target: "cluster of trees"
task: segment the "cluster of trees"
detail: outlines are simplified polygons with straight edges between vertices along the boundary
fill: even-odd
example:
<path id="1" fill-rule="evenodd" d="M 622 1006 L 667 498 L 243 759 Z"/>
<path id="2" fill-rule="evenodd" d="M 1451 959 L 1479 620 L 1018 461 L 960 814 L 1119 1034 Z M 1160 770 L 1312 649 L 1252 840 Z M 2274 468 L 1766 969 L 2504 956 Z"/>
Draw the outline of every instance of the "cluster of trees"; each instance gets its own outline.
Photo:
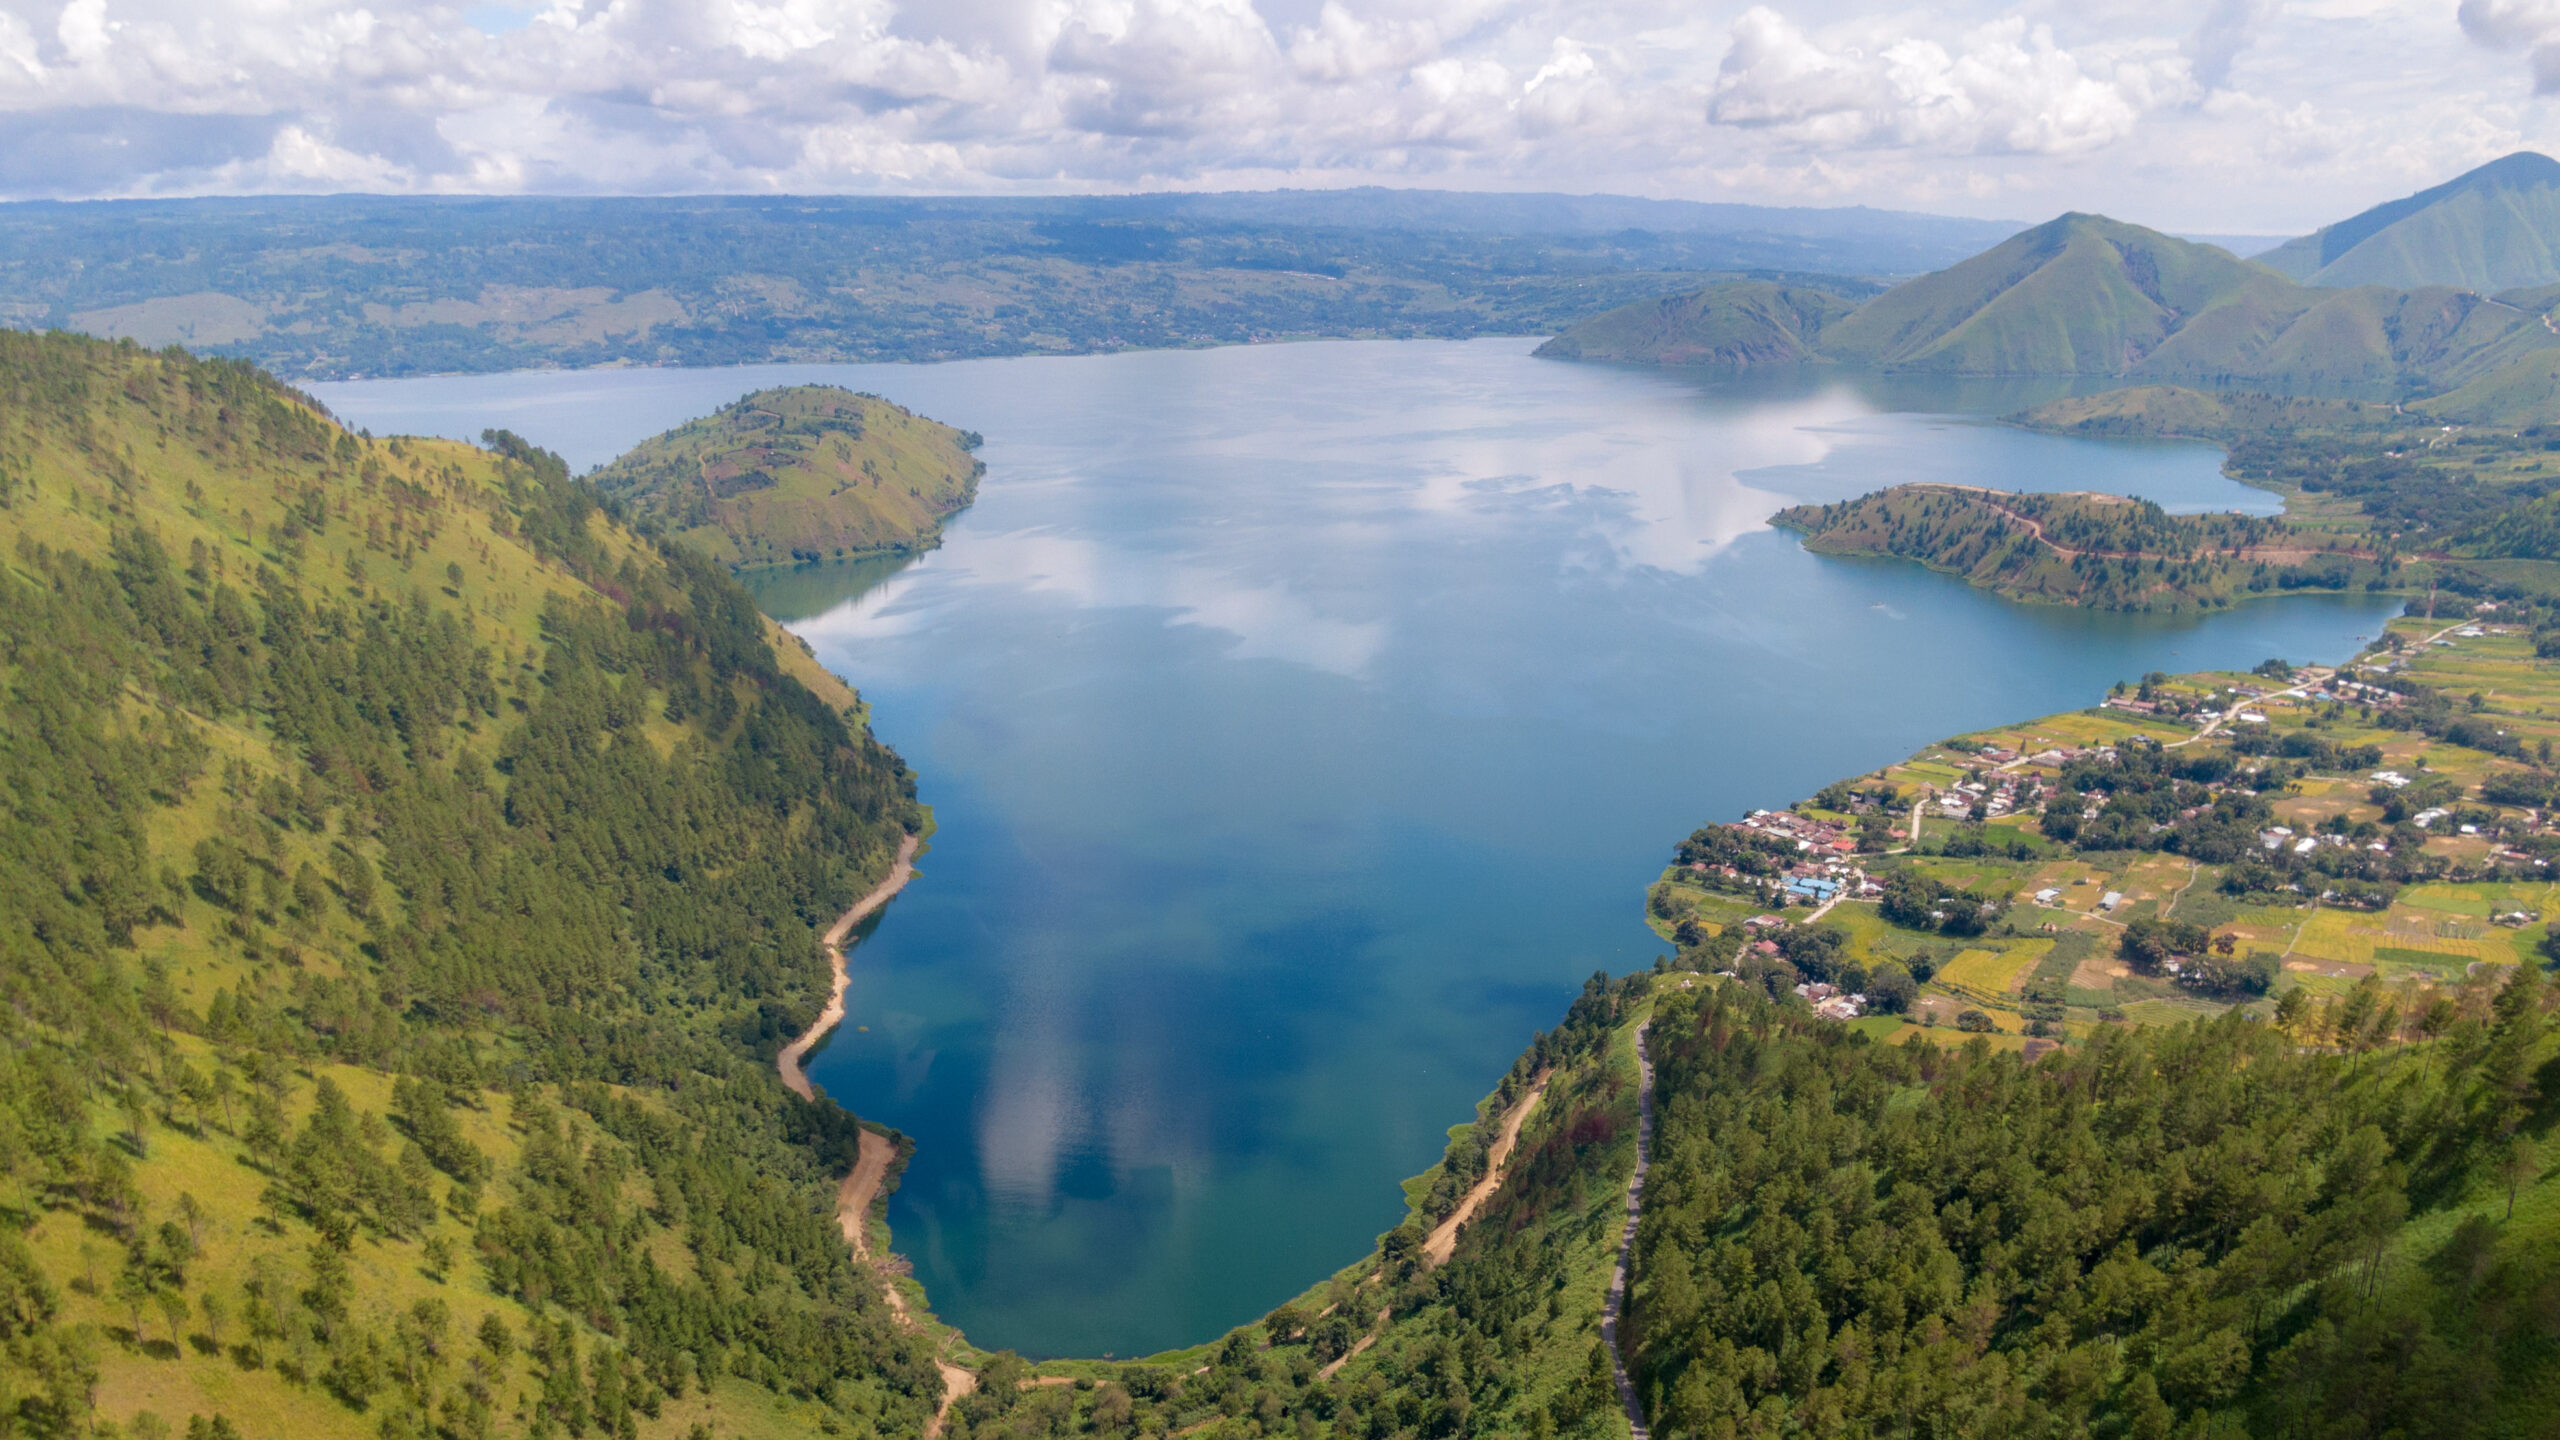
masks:
<path id="1" fill-rule="evenodd" d="M 2217 750 L 2171 750 L 2152 741 L 2136 738 L 2119 742 L 2112 757 L 2087 754 L 2065 766 L 2039 824 L 2045 835 L 2085 850 L 2167 850 L 2206 863 L 2229 863 L 2257 849 L 2259 831 L 2271 822 L 2269 807 L 2257 791 L 2277 779 L 2264 771 L 2238 770 L 2230 753 Z M 2096 817 L 2084 819 L 2081 813 L 2093 796 L 2104 796 Z"/>
<path id="2" fill-rule="evenodd" d="M 527 1315 L 549 1425 L 628 1433 L 627 1415 L 727 1374 L 832 1408 L 859 1432 L 915 1433 L 940 1390 L 922 1340 L 895 1321 L 831 1218 L 833 1181 L 858 1148 L 853 1116 L 788 1096 L 768 1072 L 774 1046 L 815 1012 L 825 977 L 814 931 L 879 872 L 919 812 L 905 765 L 779 666 L 751 600 L 713 564 L 633 540 L 556 459 L 505 436 L 477 480 L 345 433 L 309 404 L 248 367 L 68 338 L 0 334 L 0 445 L 37 477 L 0 520 L 22 537 L 0 595 L 0 977 L 0 1177 L 30 1204 L 0 1235 L 0 1427 L 52 1435 L 84 1410 L 100 1337 L 77 1325 L 10 1226 L 66 1210 L 127 1244 L 135 1323 L 119 1342 L 174 1361 L 190 1294 L 225 1361 L 319 1384 L 385 1435 L 485 1434 L 499 1360 L 463 1374 L 429 1316 L 377 1314 L 346 1278 L 357 1239 L 413 1247 L 431 1273 L 455 1269 L 447 1217 L 470 1224 L 478 1276 Z M 265 1175 L 263 1215 L 216 1215 L 221 1234 L 265 1237 L 244 1290 L 205 1291 L 175 1223 L 147 1213 L 133 1177 L 163 1125 L 227 1148 Z M 456 559 L 440 586 L 401 581 L 423 534 L 463 529 L 542 563 L 541 638 L 521 652 L 488 639 L 469 609 L 494 583 Z M 509 1093 L 522 1160 L 494 1166 L 453 1117 Z M 183 507 L 127 455 L 158 438 L 196 451 Z M 199 1009 L 180 1000 L 162 956 L 173 948 L 236 977 Z M 388 1125 L 317 1068 L 334 1063 L 397 1076 Z M 398 489 L 401 538 L 368 538 L 352 515 Z M 181 818 L 211 812 L 218 833 L 184 842 Z M 652 1258 L 670 1243 L 691 1257 L 678 1272 Z M 163 1302 L 173 1344 L 149 1348 Z"/>
<path id="3" fill-rule="evenodd" d="M 1905 927 L 1957 936 L 1980 935 L 1999 921 L 2006 894 L 1995 887 L 1962 888 L 1920 869 L 1906 866 L 1896 870 L 1887 877 L 1879 909 L 1886 920 Z"/>
<path id="4" fill-rule="evenodd" d="M 2560 1287 L 2560 1259 L 2502 1218 L 2509 1186 L 2535 1169 L 2517 1158 L 2553 1123 L 2546 985 L 2528 967 L 2494 993 L 2472 991 L 2440 1043 L 2410 1051 L 2356 1055 L 2309 1048 L 2240 1014 L 2169 1029 L 2110 1029 L 2031 1066 L 1987 1047 L 1881 1046 L 1733 986 L 1665 1000 L 1653 1026 L 1661 1118 L 1639 1234 L 1628 1342 L 1655 1434 L 1708 1437 L 1779 1433 L 2457 1436 L 2525 1433 L 2560 1357 L 2539 1301 Z M 2459 1225 L 2403 1230 L 2410 1216 L 2449 1209 Z"/>
<path id="5" fill-rule="evenodd" d="M 2169 919 L 2144 917 L 2128 922 L 2118 940 L 2118 952 L 2136 971 L 2153 976 L 2170 975 L 2182 986 L 2221 998 L 2242 999 L 2265 994 L 2281 974 L 2281 959 L 2272 952 L 2253 950 L 2244 956 L 2236 955 L 2237 943 L 2230 934 L 2214 935 L 2205 926 Z"/>

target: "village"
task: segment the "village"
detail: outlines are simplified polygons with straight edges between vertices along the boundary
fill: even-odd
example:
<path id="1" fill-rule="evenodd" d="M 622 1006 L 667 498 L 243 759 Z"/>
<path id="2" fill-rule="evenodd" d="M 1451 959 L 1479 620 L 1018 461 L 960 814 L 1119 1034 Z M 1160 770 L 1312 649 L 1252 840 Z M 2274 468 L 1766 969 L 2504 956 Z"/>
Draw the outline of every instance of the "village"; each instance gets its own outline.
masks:
<path id="1" fill-rule="evenodd" d="M 2560 846 L 2560 790 L 2544 740 L 2560 731 L 2560 689 L 2541 682 L 2531 633 L 2518 626 L 2408 619 L 2356 661 L 2334 670 L 2269 663 L 2251 674 L 2148 675 L 2083 710 L 1949 739 L 1787 809 L 1764 809 L 1696 831 L 1657 890 L 1655 921 L 1686 949 L 1730 933 L 1715 968 L 1790 989 L 1819 1016 L 1888 1038 L 1944 1025 L 2003 1044 L 2052 1043 L 2106 1023 L 2170 1023 L 2300 992 L 2330 1004 L 2367 976 L 2422 993 L 2540 953 Z M 1907 973 L 1917 993 L 1870 993 L 1889 966 Z M 2158 955 L 2134 956 L 2126 936 L 2167 934 Z M 1983 920 L 1960 931 L 1947 917 L 1980 906 Z M 1964 902 L 1899 903 L 1915 892 Z"/>

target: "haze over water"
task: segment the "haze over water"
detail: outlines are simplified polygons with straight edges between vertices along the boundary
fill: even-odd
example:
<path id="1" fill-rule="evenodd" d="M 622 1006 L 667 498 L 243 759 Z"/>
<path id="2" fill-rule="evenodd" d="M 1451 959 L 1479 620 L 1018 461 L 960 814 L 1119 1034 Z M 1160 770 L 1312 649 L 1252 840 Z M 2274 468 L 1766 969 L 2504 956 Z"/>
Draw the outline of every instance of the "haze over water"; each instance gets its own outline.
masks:
<path id="1" fill-rule="evenodd" d="M 877 393 L 986 436 L 987 479 L 940 549 L 883 581 L 879 565 L 766 576 L 762 597 L 871 701 L 877 731 L 916 766 L 939 827 L 916 880 L 855 952 L 848 1023 L 811 1066 L 830 1094 L 920 1143 L 889 1217 L 939 1313 L 989 1349 L 1128 1356 L 1214 1337 L 1351 1261 L 1403 1212 L 1399 1189 L 1594 969 L 1641 969 L 1666 948 L 1642 924 L 1643 893 L 1675 841 L 1700 823 L 1784 803 L 1963 729 L 2094 703 L 2110 682 L 2150 671 L 2344 658 L 2397 602 L 2301 596 L 2178 621 L 2009 604 L 1913 566 L 1816 558 L 1762 522 L 1774 509 L 1915 479 L 2140 494 L 2181 510 L 2278 508 L 2221 476 L 2215 449 L 2057 440 L 1932 412 L 2013 410 L 2021 392 L 1805 377 L 1735 383 L 1531 360 L 1531 340 L 1317 344 L 937 365 L 598 371 L 313 386 L 350 424 L 466 436 L 504 425 L 586 467 L 756 387 L 819 379 Z"/>

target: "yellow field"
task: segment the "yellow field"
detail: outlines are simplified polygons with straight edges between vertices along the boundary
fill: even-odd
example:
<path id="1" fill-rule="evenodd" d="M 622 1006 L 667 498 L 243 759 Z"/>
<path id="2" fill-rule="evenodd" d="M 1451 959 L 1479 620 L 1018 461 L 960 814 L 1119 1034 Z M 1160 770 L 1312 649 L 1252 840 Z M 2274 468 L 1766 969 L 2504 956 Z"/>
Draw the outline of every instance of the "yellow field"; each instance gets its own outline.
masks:
<path id="1" fill-rule="evenodd" d="M 2032 940 L 2001 950 L 1982 948 L 1965 950 L 1944 966 L 1934 978 L 1948 984 L 1991 993 L 2014 992 L 2020 979 L 2053 944 L 2047 940 Z"/>
<path id="2" fill-rule="evenodd" d="M 2421 951 L 2459 959 L 2507 963 L 2515 959 L 2515 950 L 2506 932 L 2493 931 L 2484 924 L 2464 925 L 2449 917 L 2395 906 L 2391 912 L 2380 915 L 2331 909 L 2318 910 L 2305 923 L 2295 945 L 2295 955 L 2364 964 L 2374 963 L 2376 947 Z"/>

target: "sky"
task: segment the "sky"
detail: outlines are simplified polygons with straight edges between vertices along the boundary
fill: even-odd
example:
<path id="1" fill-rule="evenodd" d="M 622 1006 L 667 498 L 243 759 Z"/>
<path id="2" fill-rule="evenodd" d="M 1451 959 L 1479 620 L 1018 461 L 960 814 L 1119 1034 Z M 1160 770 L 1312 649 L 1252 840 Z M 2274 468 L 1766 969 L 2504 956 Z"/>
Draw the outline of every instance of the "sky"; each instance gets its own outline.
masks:
<path id="1" fill-rule="evenodd" d="M 2560 0 L 2108 0 L 1900 5 L 1800 0 L 480 0 L 461 5 L 400 0 L 0 0 L 0 196 L 69 198 L 285 192 L 1030 194 L 1344 186 L 1593 192 L 1784 205 L 1861 205 L 2030 221 L 2078 208 L 2190 233 L 2299 233 L 2520 148 L 2560 149 Z"/>

